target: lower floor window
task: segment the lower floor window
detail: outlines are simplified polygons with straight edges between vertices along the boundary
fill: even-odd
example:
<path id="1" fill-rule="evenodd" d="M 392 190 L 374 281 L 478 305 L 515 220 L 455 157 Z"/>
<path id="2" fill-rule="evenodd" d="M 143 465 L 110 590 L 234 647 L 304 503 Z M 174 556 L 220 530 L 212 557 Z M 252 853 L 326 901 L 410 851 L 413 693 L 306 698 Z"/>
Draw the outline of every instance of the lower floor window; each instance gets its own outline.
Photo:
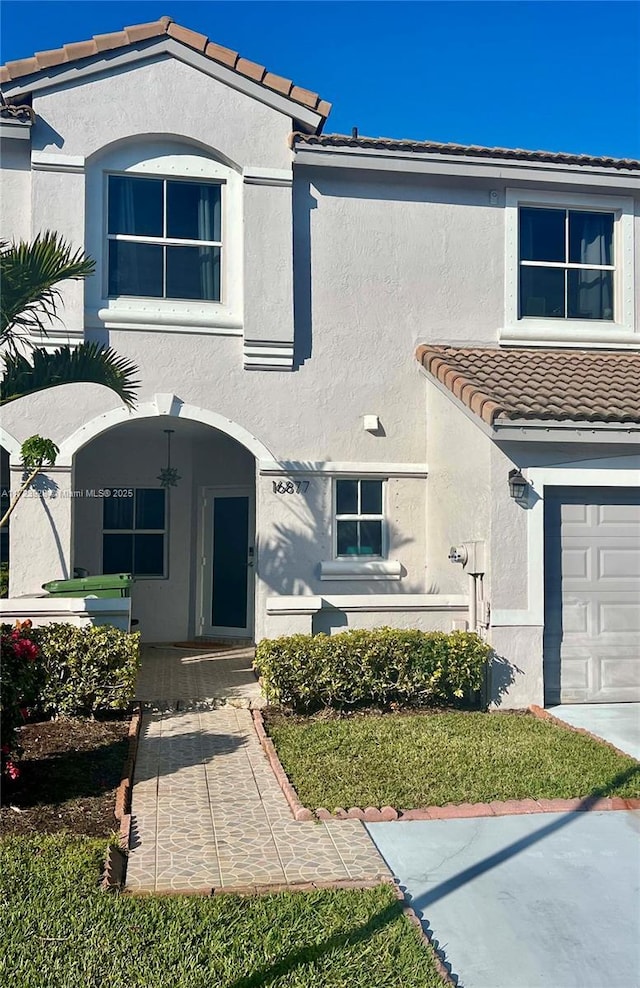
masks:
<path id="1" fill-rule="evenodd" d="M 166 495 L 165 489 L 145 488 L 111 488 L 119 494 L 103 500 L 103 573 L 130 573 L 137 577 L 161 577 L 165 575 Z"/>
<path id="2" fill-rule="evenodd" d="M 335 488 L 335 505 L 336 557 L 369 556 L 382 557 L 384 553 L 383 548 L 383 528 L 384 524 L 383 507 L 383 480 L 348 479 L 338 479 Z"/>

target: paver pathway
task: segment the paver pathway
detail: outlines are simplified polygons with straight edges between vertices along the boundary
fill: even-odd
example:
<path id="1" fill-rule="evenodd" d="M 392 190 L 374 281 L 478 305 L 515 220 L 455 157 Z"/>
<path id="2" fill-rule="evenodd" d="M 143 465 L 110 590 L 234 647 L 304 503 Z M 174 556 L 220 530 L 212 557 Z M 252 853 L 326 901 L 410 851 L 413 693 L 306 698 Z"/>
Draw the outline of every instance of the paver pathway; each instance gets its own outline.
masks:
<path id="1" fill-rule="evenodd" d="M 234 702 L 260 705 L 261 695 L 258 683 L 252 670 L 253 648 L 244 646 L 216 651 L 213 645 L 211 651 L 195 650 L 165 646 L 147 646 L 142 648 L 142 665 L 137 679 L 135 699 L 147 702 L 200 700 L 226 697 Z"/>
<path id="2" fill-rule="evenodd" d="M 132 889 L 165 890 L 171 889 L 230 888 L 239 886 L 344 880 L 372 881 L 390 876 L 388 869 L 360 821 L 295 822 L 254 730 L 250 711 L 225 704 L 214 709 L 173 710 L 144 713 L 132 793 L 132 821 L 127 886 Z M 213 682 L 213 696 L 220 693 L 218 686 Z"/>

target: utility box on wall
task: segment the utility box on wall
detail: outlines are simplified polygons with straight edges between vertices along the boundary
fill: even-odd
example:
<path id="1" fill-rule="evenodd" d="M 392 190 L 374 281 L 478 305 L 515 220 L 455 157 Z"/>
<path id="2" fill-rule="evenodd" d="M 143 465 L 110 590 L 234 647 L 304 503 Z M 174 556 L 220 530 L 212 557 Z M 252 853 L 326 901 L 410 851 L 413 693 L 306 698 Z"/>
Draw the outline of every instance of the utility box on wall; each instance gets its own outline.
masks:
<path id="1" fill-rule="evenodd" d="M 477 575 L 484 574 L 486 570 L 485 558 L 486 552 L 486 543 L 483 541 L 473 541 L 471 542 L 464 542 L 457 546 L 452 546 L 449 553 L 449 558 L 451 562 L 462 564 L 466 572 L 471 575 Z"/>

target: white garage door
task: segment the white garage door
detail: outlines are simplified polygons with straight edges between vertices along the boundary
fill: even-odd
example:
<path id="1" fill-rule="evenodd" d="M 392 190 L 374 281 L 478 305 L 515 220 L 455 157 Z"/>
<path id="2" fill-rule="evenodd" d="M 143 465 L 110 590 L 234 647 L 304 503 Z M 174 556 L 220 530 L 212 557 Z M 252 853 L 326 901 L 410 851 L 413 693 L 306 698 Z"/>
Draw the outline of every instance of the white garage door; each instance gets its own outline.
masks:
<path id="1" fill-rule="evenodd" d="M 545 628 L 544 645 L 545 703 L 640 701 L 640 490 L 619 488 L 550 488 L 545 493 Z"/>

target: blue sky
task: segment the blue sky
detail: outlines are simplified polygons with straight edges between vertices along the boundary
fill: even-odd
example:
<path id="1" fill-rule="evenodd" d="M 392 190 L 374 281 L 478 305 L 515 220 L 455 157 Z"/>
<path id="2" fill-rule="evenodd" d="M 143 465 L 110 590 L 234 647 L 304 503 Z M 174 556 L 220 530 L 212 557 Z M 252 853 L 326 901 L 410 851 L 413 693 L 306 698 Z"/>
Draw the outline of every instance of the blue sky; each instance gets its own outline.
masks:
<path id="1" fill-rule="evenodd" d="M 167 15 L 330 100 L 334 106 L 325 131 L 348 132 L 357 125 L 360 134 L 577 152 L 640 158 L 640 4 L 635 0 L 602 2 L 585 0 L 451 0 L 444 2 L 293 0 L 289 2 L 144 0 L 102 2 L 42 0 L 2 0 L 0 7 L 0 52 L 2 62 Z"/>

